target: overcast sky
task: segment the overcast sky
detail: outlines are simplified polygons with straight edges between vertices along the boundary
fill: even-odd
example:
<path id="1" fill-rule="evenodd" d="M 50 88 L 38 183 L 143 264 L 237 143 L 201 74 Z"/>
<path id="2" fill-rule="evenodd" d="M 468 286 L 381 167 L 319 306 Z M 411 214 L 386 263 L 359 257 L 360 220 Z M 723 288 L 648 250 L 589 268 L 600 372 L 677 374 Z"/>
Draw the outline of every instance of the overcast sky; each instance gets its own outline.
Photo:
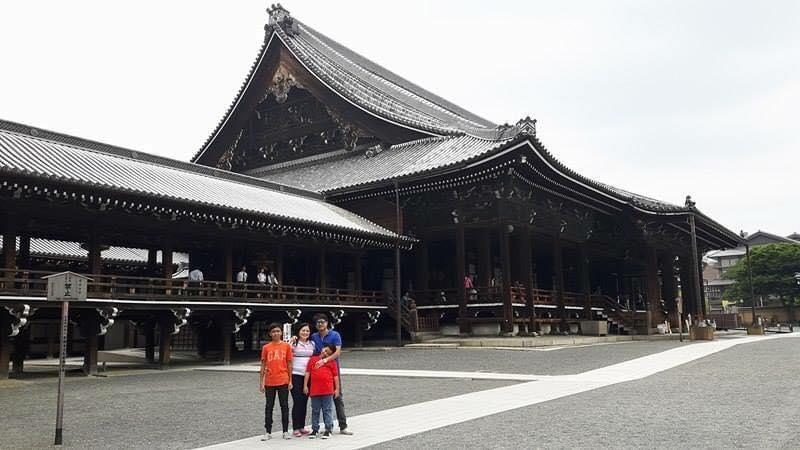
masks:
<path id="1" fill-rule="evenodd" d="M 397 1 L 304 0 L 282 2 L 294 17 L 400 75 L 491 121 L 512 123 L 528 114 L 538 120 L 538 136 L 557 158 L 583 175 L 639 193 L 681 205 L 689 193 L 702 211 L 734 231 L 758 229 L 784 235 L 800 230 L 800 54 L 800 2 L 690 1 Z M 262 43 L 268 1 L 145 1 L 129 2 L 73 0 L 0 2 L 0 118 L 187 161 L 211 133 L 234 97 Z"/>

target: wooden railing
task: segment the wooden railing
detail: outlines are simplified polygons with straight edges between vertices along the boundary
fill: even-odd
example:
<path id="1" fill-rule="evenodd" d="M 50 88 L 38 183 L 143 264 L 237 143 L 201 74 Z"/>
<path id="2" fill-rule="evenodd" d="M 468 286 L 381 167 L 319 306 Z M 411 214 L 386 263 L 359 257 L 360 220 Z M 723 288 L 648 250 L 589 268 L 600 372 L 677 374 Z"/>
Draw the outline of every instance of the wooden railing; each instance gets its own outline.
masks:
<path id="1" fill-rule="evenodd" d="M 382 292 L 301 286 L 270 286 L 248 283 L 230 283 L 223 281 L 207 281 L 197 282 L 185 280 L 111 275 L 86 275 L 92 280 L 87 284 L 88 297 L 119 300 L 181 302 L 196 302 L 201 301 L 303 304 L 332 304 L 346 306 L 383 306 L 385 302 Z M 15 295 L 37 297 L 46 297 L 47 282 L 41 278 L 54 272 L 28 270 L 30 271 L 5 271 L 0 281 L 0 295 Z"/>

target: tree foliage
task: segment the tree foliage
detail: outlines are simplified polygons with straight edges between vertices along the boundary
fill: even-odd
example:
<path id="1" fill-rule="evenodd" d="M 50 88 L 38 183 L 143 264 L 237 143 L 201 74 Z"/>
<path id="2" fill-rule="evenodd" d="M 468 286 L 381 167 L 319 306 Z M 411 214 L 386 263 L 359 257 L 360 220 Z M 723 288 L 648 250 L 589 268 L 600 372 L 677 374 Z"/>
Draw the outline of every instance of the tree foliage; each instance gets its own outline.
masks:
<path id="1" fill-rule="evenodd" d="M 800 286 L 794 276 L 796 273 L 800 273 L 800 245 L 792 243 L 774 243 L 751 248 L 750 257 L 750 263 L 752 267 L 752 277 L 753 289 L 756 297 L 767 297 L 771 296 L 781 298 L 784 303 L 800 303 Z M 748 260 L 744 258 L 724 274 L 724 278 L 735 280 L 736 284 L 732 285 L 726 292 L 726 297 L 733 299 L 744 299 L 744 304 L 750 304 L 750 281 L 748 275 Z"/>

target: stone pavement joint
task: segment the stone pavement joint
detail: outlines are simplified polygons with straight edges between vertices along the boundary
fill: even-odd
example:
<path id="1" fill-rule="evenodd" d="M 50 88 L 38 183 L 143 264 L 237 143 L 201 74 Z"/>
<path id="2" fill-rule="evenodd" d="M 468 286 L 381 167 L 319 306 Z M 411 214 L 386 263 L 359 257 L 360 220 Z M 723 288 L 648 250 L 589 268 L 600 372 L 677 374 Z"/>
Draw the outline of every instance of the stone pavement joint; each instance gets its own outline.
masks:
<path id="1" fill-rule="evenodd" d="M 352 436 L 336 436 L 324 444 L 325 448 L 340 449 L 353 449 L 362 448 L 459 423 L 588 391 L 615 384 L 640 379 L 710 355 L 737 345 L 775 339 L 800 336 L 800 334 L 762 336 L 709 342 L 680 347 L 628 361 L 574 375 L 542 377 L 534 381 L 409 405 L 348 418 L 349 426 L 356 433 Z M 264 444 L 257 436 L 203 448 L 226 449 L 239 449 L 262 448 Z M 306 439 L 293 439 L 281 442 L 281 447 L 292 448 L 318 448 L 320 443 Z"/>

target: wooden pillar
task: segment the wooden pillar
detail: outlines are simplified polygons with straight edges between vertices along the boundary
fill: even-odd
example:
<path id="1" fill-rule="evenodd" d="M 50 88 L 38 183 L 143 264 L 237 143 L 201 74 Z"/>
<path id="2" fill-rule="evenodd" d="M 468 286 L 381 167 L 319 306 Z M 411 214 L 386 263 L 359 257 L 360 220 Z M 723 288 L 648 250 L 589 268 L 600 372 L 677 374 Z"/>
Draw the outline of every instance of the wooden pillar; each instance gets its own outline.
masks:
<path id="1" fill-rule="evenodd" d="M 159 356 L 158 360 L 160 369 L 168 369 L 171 361 L 171 350 L 173 337 L 172 332 L 174 329 L 174 322 L 171 315 L 165 313 L 160 317 L 158 322 L 159 326 Z"/>
<path id="2" fill-rule="evenodd" d="M 30 254 L 30 247 L 31 239 L 29 235 L 24 235 L 24 234 L 20 236 L 20 243 L 18 255 L 18 261 L 17 266 L 21 269 L 31 269 Z"/>
<path id="3" fill-rule="evenodd" d="M 276 277 L 280 285 L 283 286 L 284 282 L 284 246 L 279 244 L 277 247 L 276 252 L 275 271 Z"/>
<path id="4" fill-rule="evenodd" d="M 102 273 L 102 269 L 101 248 L 100 244 L 98 240 L 92 237 L 87 243 L 87 247 L 88 253 L 87 257 L 88 259 L 88 269 L 90 274 L 98 275 Z"/>
<path id="5" fill-rule="evenodd" d="M 646 248 L 646 285 L 647 307 L 646 334 L 652 334 L 653 322 L 656 316 L 655 312 L 660 300 L 660 288 L 658 278 L 658 267 L 657 252 L 655 247 L 650 246 Z"/>
<path id="6" fill-rule="evenodd" d="M 14 284 L 13 280 L 16 276 L 16 259 L 17 255 L 16 246 L 16 230 L 15 223 L 8 218 L 3 233 L 3 264 L 4 272 L 3 277 L 5 280 L 5 286 L 10 289 L 14 289 Z"/>
<path id="7" fill-rule="evenodd" d="M 222 363 L 225 365 L 230 365 L 231 361 L 231 353 L 233 342 L 232 338 L 234 333 L 233 332 L 234 326 L 231 318 L 223 318 L 220 322 L 221 341 L 222 349 Z"/>
<path id="8" fill-rule="evenodd" d="M 225 272 L 225 280 L 228 286 L 229 290 L 233 281 L 233 274 L 235 270 L 233 262 L 233 250 L 232 246 L 229 242 L 225 242 L 223 246 L 223 253 Z"/>
<path id="9" fill-rule="evenodd" d="M 353 255 L 353 262 L 354 284 L 354 289 L 358 291 L 363 290 L 363 278 L 362 257 L 362 253 L 359 252 Z"/>
<path id="10" fill-rule="evenodd" d="M 415 284 L 416 282 L 415 291 L 425 291 L 429 289 L 429 259 L 428 244 L 423 236 L 417 246 L 415 253 Z"/>
<path id="11" fill-rule="evenodd" d="M 0 313 L 0 381 L 9 378 L 9 368 L 11 349 L 11 339 L 8 335 L 11 323 L 11 319 L 4 309 Z"/>
<path id="12" fill-rule="evenodd" d="M 319 257 L 319 277 L 318 277 L 320 289 L 327 289 L 327 264 L 326 266 L 327 253 L 325 248 L 321 246 Z"/>
<path id="13" fill-rule="evenodd" d="M 159 251 L 155 248 L 148 248 L 147 272 L 148 276 L 156 276 L 157 272 L 157 253 Z"/>
<path id="14" fill-rule="evenodd" d="M 24 361 L 29 349 L 30 339 L 30 324 L 21 329 L 15 339 L 14 344 L 13 371 L 14 374 L 22 374 L 24 370 Z"/>
<path id="15" fill-rule="evenodd" d="M 578 258 L 580 282 L 580 287 L 584 302 L 584 309 L 583 314 L 585 320 L 592 320 L 591 286 L 590 271 L 590 263 L 587 243 L 582 243 L 579 247 Z"/>
<path id="16" fill-rule="evenodd" d="M 683 302 L 683 310 L 685 314 L 691 314 L 694 320 L 696 317 L 695 309 L 697 304 L 692 271 L 692 265 L 690 261 L 691 257 L 685 254 L 679 257 L 679 263 L 681 286 L 681 295 Z"/>
<path id="17" fill-rule="evenodd" d="M 526 305 L 527 316 L 529 320 L 526 330 L 530 333 L 534 332 L 533 295 L 534 285 L 530 228 L 526 225 L 519 230 L 519 264 L 521 276 L 520 281 L 525 286 L 525 294 L 524 301 Z"/>
<path id="18" fill-rule="evenodd" d="M 678 317 L 675 299 L 676 297 L 676 288 L 674 268 L 674 264 L 675 258 L 673 253 L 669 251 L 665 251 L 662 255 L 661 262 L 661 271 L 662 275 L 661 280 L 661 296 L 664 300 L 667 311 L 670 327 L 677 324 Z"/>
<path id="19" fill-rule="evenodd" d="M 562 332 L 567 329 L 567 325 L 566 321 L 567 317 L 563 294 L 564 286 L 563 253 L 560 238 L 556 236 L 553 241 L 553 271 L 554 275 L 553 284 L 553 289 L 557 306 L 558 306 L 558 315 L 560 319 L 560 329 Z"/>
<path id="20" fill-rule="evenodd" d="M 501 326 L 501 332 L 506 333 L 513 333 L 514 323 L 514 313 L 511 292 L 511 288 L 513 284 L 511 276 L 512 271 L 511 266 L 510 237 L 511 227 L 508 225 L 501 225 L 499 231 L 499 246 L 502 269 L 503 281 L 502 292 L 501 297 L 503 305 L 503 322 Z"/>
<path id="21" fill-rule="evenodd" d="M 146 361 L 149 363 L 155 363 L 155 328 L 156 324 L 154 319 L 147 319 L 145 322 L 145 351 Z"/>
<path id="22" fill-rule="evenodd" d="M 491 243 L 492 237 L 490 229 L 486 229 L 481 232 L 478 242 L 478 255 L 479 253 L 478 276 L 477 285 L 484 287 L 490 287 L 493 273 L 491 250 Z"/>
<path id="23" fill-rule="evenodd" d="M 465 237 L 465 232 L 463 224 L 458 223 L 455 228 L 455 245 L 456 249 L 455 260 L 455 267 L 456 271 L 455 275 L 456 289 L 459 305 L 459 321 L 460 333 L 464 334 L 469 332 L 467 301 L 467 296 L 464 282 L 466 274 Z"/>
<path id="24" fill-rule="evenodd" d="M 165 279 L 171 280 L 173 273 L 173 253 L 171 244 L 165 244 L 162 249 L 162 274 Z"/>
<path id="25" fill-rule="evenodd" d="M 162 275 L 165 280 L 165 294 L 169 296 L 172 292 L 171 290 L 172 282 L 173 269 L 172 267 L 173 263 L 173 259 L 172 248 L 171 242 L 167 241 L 162 248 Z"/>
<path id="26" fill-rule="evenodd" d="M 81 311 L 81 333 L 85 339 L 85 344 L 83 370 L 84 375 L 97 375 L 98 351 L 99 314 L 94 310 L 90 309 Z"/>
<path id="27" fill-rule="evenodd" d="M 698 291 L 697 297 L 698 299 L 698 307 L 697 311 L 698 317 L 706 318 L 708 311 L 708 305 L 706 301 L 705 284 L 703 280 L 702 254 L 697 257 L 696 266 L 697 275 L 696 288 Z"/>

